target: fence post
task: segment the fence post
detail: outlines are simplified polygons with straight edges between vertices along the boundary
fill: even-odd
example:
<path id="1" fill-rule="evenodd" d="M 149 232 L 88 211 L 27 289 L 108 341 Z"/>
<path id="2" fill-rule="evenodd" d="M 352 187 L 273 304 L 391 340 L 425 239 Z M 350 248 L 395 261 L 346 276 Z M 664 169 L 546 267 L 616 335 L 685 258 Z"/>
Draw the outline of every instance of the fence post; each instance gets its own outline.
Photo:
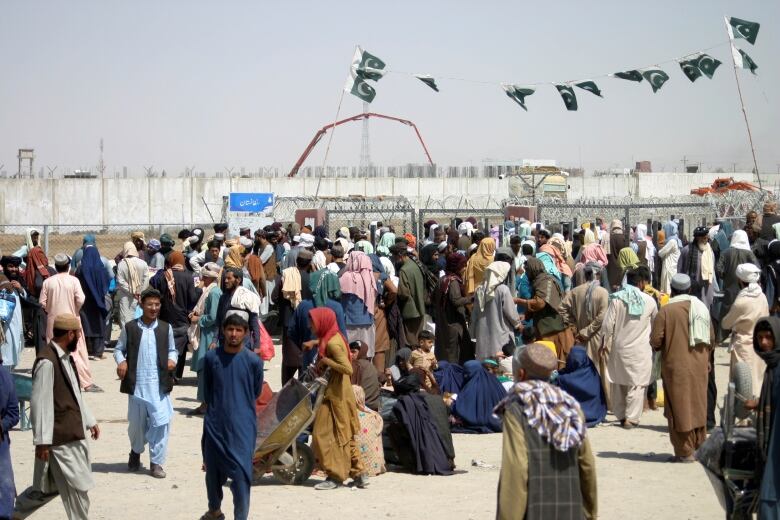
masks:
<path id="1" fill-rule="evenodd" d="M 626 205 L 625 207 L 624 205 L 625 219 L 625 225 L 627 230 L 629 230 L 625 232 L 628 234 L 630 231 L 631 224 L 630 219 L 630 206 Z"/>
<path id="2" fill-rule="evenodd" d="M 48 255 L 49 251 L 49 225 L 44 225 L 43 228 L 44 249 Z"/>

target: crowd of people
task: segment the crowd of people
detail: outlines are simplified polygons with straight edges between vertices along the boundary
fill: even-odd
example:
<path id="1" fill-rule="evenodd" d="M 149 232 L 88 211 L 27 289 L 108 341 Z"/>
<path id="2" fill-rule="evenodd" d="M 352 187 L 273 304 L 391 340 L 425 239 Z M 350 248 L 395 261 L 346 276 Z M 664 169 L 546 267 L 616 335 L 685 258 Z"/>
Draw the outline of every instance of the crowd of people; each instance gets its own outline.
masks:
<path id="1" fill-rule="evenodd" d="M 36 349 L 31 406 L 36 466 L 34 490 L 19 496 L 17 507 L 33 507 L 58 490 L 70 518 L 87 518 L 91 483 L 87 431 L 97 441 L 101 431 L 80 393 L 103 391 L 92 379 L 90 364 L 104 359 L 106 346 L 112 348 L 121 392 L 128 395 L 128 471 L 139 471 L 147 443 L 152 477 L 163 478 L 173 410 L 170 396 L 183 377 L 189 352 L 190 368 L 197 376 L 197 405 L 188 414 L 205 417 L 202 446 L 208 498 L 207 520 L 222 518 L 222 486 L 230 479 L 235 518 L 247 518 L 258 413 L 267 401 L 263 365 L 277 356 L 272 336 L 280 336 L 281 380 L 319 378 L 327 384 L 310 433 L 323 491 L 347 484 L 361 489 L 390 466 L 419 474 L 451 475 L 456 467 L 452 433 L 504 433 L 498 498 L 498 518 L 597 517 L 596 467 L 586 432 L 612 413 L 626 431 L 639 426 L 644 411 L 657 409 L 660 378 L 673 462 L 689 463 L 715 422 L 714 348 L 723 341 L 731 349 L 731 367 L 742 361 L 750 368 L 759 416 L 764 417 L 763 472 L 773 476 L 774 415 L 761 410 L 778 401 L 773 377 L 780 338 L 773 338 L 780 305 L 780 218 L 768 203 L 762 217 L 748 213 L 744 229 L 734 231 L 729 219 L 693 229 L 689 240 L 674 219 L 652 225 L 594 220 L 558 233 L 524 219 L 507 220 L 502 227 L 483 228 L 474 218 L 443 223 L 426 221 L 422 236 L 398 232 L 380 222 L 369 231 L 353 227 L 335 230 L 280 223 L 230 236 L 226 223 L 151 239 L 135 231 L 115 257 L 102 256 L 94 235 L 84 235 L 83 246 L 71 254 L 43 252 L 40 232 L 31 228 L 23 248 L 0 259 L 0 307 L 3 311 L 2 363 L 13 370 L 26 344 Z M 11 474 L 8 430 L 19 420 L 10 377 L 0 370 L 0 469 Z M 12 479 L 0 480 L 0 518 L 10 517 L 16 494 Z M 121 330 L 115 345 L 110 341 L 113 323 Z M 552 491 L 541 481 L 553 478 L 559 482 Z M 777 508 L 769 498 L 761 507 Z"/>

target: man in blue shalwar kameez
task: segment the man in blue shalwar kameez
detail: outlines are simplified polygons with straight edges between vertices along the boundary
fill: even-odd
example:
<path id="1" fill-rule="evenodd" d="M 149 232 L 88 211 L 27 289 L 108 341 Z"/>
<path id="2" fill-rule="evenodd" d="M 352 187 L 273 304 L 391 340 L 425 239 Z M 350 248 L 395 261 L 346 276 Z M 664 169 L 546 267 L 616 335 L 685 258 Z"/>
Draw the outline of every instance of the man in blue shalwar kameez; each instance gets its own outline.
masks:
<path id="1" fill-rule="evenodd" d="M 0 357 L 0 519 L 11 518 L 13 513 L 16 494 L 10 451 L 10 442 L 9 431 L 19 422 L 19 407 L 13 379 L 7 369 L 2 366 L 2 361 Z"/>
<path id="2" fill-rule="evenodd" d="M 220 509 L 223 496 L 222 487 L 230 477 L 234 506 L 234 518 L 238 520 L 248 518 L 250 494 L 253 472 L 252 458 L 254 453 L 257 431 L 255 400 L 261 393 L 263 382 L 263 365 L 258 355 L 244 347 L 244 338 L 249 333 L 248 314 L 241 311 L 231 311 L 222 324 L 224 341 L 222 345 L 206 354 L 203 369 L 205 401 L 207 405 L 202 436 L 202 453 L 206 474 L 206 482 L 209 511 L 202 516 L 202 520 L 216 520 L 226 518 Z"/>
<path id="3" fill-rule="evenodd" d="M 156 289 L 148 289 L 141 294 L 142 317 L 125 324 L 114 351 L 114 357 L 117 364 L 117 373 L 121 381 L 120 392 L 128 394 L 128 433 L 131 445 L 128 466 L 129 471 L 137 471 L 140 467 L 140 458 L 148 442 L 150 454 L 150 474 L 156 478 L 166 478 L 162 465 L 165 461 L 173 411 L 170 395 L 173 385 L 172 372 L 175 368 L 178 357 L 171 326 L 167 323 L 157 319 L 161 305 L 161 295 Z"/>

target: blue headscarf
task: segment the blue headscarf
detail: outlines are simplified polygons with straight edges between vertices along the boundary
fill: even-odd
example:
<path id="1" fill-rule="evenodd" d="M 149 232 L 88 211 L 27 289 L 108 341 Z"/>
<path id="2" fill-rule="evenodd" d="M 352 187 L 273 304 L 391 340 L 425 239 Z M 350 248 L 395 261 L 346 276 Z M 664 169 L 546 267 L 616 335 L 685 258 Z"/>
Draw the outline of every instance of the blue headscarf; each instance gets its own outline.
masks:
<path id="1" fill-rule="evenodd" d="M 94 235 L 92 234 L 85 234 L 83 238 L 83 246 L 95 246 L 96 244 L 96 239 Z"/>
<path id="2" fill-rule="evenodd" d="M 98 307 L 101 313 L 105 317 L 108 312 L 105 300 L 105 296 L 108 292 L 109 278 L 106 268 L 96 247 L 92 246 L 87 246 L 84 250 L 80 265 L 78 274 L 80 279 L 86 284 Z"/>
<path id="3" fill-rule="evenodd" d="M 592 427 L 603 421 L 607 412 L 606 401 L 602 386 L 600 377 L 595 367 L 589 358 L 584 347 L 578 345 L 573 347 L 568 356 L 565 368 L 559 372 L 557 382 L 559 386 L 577 400 L 580 404 L 586 420 L 587 426 Z"/>
<path id="4" fill-rule="evenodd" d="M 678 225 L 673 221 L 668 221 L 663 224 L 663 228 L 665 235 L 665 240 L 667 244 L 671 240 L 675 240 L 680 248 L 682 248 L 682 243 L 677 235 L 678 231 Z"/>
<path id="5" fill-rule="evenodd" d="M 715 240 L 716 240 L 719 246 L 720 254 L 727 250 L 730 246 L 730 241 L 733 234 L 733 227 L 731 221 L 725 220 L 719 224 L 719 228 L 718 232 L 715 236 Z"/>
<path id="6" fill-rule="evenodd" d="M 438 361 L 438 367 L 433 373 L 441 392 L 445 392 L 459 394 L 462 388 L 464 379 L 464 370 L 460 365 L 441 360 L 443 361 Z"/>
<path id="7" fill-rule="evenodd" d="M 480 361 L 472 360 L 464 363 L 464 383 L 462 389 L 452 407 L 452 413 L 462 421 L 463 425 L 453 428 L 453 431 L 459 431 L 465 433 L 490 433 L 502 431 L 501 421 L 492 413 L 494 408 L 506 395 L 506 391 L 503 386 L 494 375 L 490 374 L 482 365 Z"/>

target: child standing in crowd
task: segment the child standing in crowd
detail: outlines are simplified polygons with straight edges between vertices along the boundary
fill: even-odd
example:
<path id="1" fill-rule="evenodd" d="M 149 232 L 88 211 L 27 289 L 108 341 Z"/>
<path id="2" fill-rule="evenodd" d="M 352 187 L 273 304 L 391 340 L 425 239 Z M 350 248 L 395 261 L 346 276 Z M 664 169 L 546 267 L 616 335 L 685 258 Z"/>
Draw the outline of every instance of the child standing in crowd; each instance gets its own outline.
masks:
<path id="1" fill-rule="evenodd" d="M 436 357 L 433 351 L 434 341 L 434 334 L 428 330 L 423 330 L 418 335 L 418 348 L 412 351 L 410 360 L 413 368 L 421 368 L 425 370 L 436 370 L 438 366 Z"/>

